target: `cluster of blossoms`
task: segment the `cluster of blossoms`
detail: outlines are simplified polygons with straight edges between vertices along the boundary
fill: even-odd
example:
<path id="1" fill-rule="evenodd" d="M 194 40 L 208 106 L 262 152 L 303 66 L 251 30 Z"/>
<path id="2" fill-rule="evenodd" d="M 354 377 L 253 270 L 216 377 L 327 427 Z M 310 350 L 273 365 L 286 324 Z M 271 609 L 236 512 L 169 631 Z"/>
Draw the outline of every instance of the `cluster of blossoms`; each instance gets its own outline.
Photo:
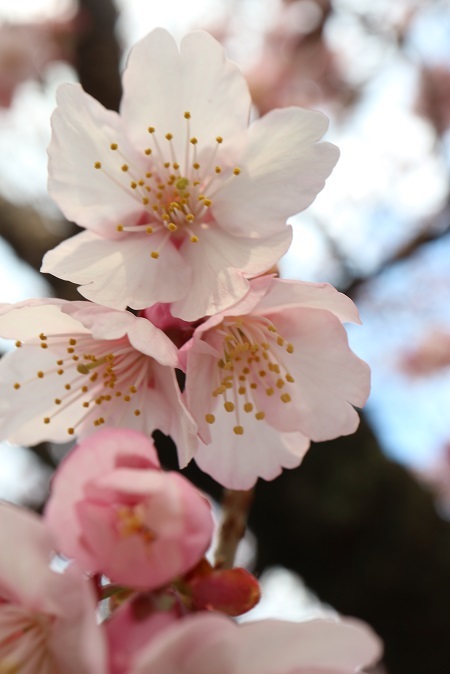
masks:
<path id="1" fill-rule="evenodd" d="M 271 273 L 293 236 L 287 218 L 308 206 L 322 188 L 338 157 L 337 148 L 320 140 L 328 124 L 322 114 L 297 108 L 276 110 L 248 126 L 250 99 L 244 77 L 213 38 L 201 31 L 186 35 L 179 48 L 167 32 L 158 28 L 133 48 L 125 73 L 121 115 L 108 111 L 74 84 L 60 87 L 50 150 L 50 193 L 68 218 L 86 229 L 45 255 L 42 270 L 79 284 L 84 301 L 41 299 L 0 306 L 0 337 L 15 339 L 17 348 L 0 362 L 0 437 L 19 443 L 79 441 L 56 471 L 43 521 L 5 505 L 0 508 L 0 525 L 10 543 L 0 554 L 0 674 L 104 674 L 207 674 L 284 674 L 314 670 L 316 674 L 350 674 L 379 656 L 379 642 L 366 626 L 350 621 L 315 621 L 301 625 L 270 621 L 238 627 L 229 619 L 250 609 L 260 597 L 256 580 L 244 570 L 214 568 L 203 558 L 211 542 L 213 526 L 208 502 L 182 475 L 162 471 L 150 435 L 158 429 L 174 438 L 181 469 L 193 459 L 227 489 L 250 490 L 260 476 L 270 481 L 284 469 L 298 466 L 311 443 L 355 432 L 359 420 L 355 407 L 363 406 L 369 391 L 369 368 L 350 350 L 343 322 L 360 322 L 353 302 L 329 285 L 281 280 Z M 71 561 L 62 574 L 48 568 L 55 552 Z M 94 612 L 99 599 L 105 620 L 97 625 Z M 180 389 L 176 371 L 184 372 L 185 385 Z"/>

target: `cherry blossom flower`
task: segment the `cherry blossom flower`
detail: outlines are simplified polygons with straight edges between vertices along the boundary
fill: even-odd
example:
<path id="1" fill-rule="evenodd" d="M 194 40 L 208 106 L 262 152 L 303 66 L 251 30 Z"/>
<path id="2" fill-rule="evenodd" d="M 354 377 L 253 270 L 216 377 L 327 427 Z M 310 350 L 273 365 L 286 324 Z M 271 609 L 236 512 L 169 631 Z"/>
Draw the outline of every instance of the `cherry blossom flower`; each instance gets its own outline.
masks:
<path id="1" fill-rule="evenodd" d="M 49 565 L 54 549 L 52 537 L 36 514 L 2 503 L 0 507 L 0 526 L 2 533 L 2 543 L 0 559 L 0 671 L 5 674 L 106 674 L 104 641 L 96 622 L 96 602 L 89 584 L 74 567 L 64 574 L 51 571 Z"/>
<path id="2" fill-rule="evenodd" d="M 59 552 L 75 560 L 86 571 L 105 574 L 112 582 L 143 589 L 156 589 L 184 574 L 200 561 L 210 545 L 213 529 L 213 523 L 209 503 L 191 483 L 179 473 L 161 471 L 152 441 L 139 432 L 127 429 L 103 429 L 86 439 L 73 450 L 58 468 L 52 482 L 51 496 L 45 511 L 46 522 L 55 536 Z"/>
<path id="3" fill-rule="evenodd" d="M 230 620 L 217 614 L 197 614 L 178 621 L 156 636 L 137 656 L 129 674 L 204 674 L 295 674 L 352 674 L 373 663 L 380 657 L 381 648 L 379 640 L 367 625 L 353 620 L 332 621 L 328 620 L 316 620 L 300 623 L 271 620 L 249 623 L 238 626 Z"/>
<path id="4" fill-rule="evenodd" d="M 369 367 L 350 350 L 342 321 L 360 323 L 357 310 L 352 301 L 329 285 L 280 280 L 267 276 L 252 280 L 250 290 L 245 298 L 232 307 L 210 318 L 196 328 L 193 338 L 180 349 L 181 366 L 186 372 L 186 399 L 188 408 L 197 422 L 203 444 L 194 456 L 200 467 L 225 486 L 234 489 L 249 489 L 259 477 L 271 480 L 280 473 L 282 467 L 291 468 L 299 465 L 312 440 L 321 441 L 355 432 L 360 419 L 353 406 L 363 406 L 369 392 Z"/>
<path id="5" fill-rule="evenodd" d="M 53 116 L 53 135 L 49 150 L 49 191 L 67 217 L 87 229 L 46 254 L 41 270 L 81 285 L 82 296 L 109 307 L 143 309 L 157 302 L 171 302 L 173 315 L 190 321 L 218 312 L 243 297 L 248 289 L 248 279 L 272 268 L 288 248 L 293 233 L 285 220 L 308 206 L 322 188 L 337 159 L 339 150 L 329 143 L 317 143 L 327 129 L 327 120 L 321 113 L 294 108 L 273 111 L 247 128 L 251 101 L 245 79 L 236 65 L 224 57 L 223 47 L 205 32 L 191 32 L 182 40 L 179 51 L 173 38 L 164 29 L 156 29 L 133 48 L 124 77 L 124 95 L 120 115 L 106 110 L 77 85 L 63 85 L 58 92 L 58 107 Z"/>
<path id="6" fill-rule="evenodd" d="M 182 403 L 174 369 L 177 364 L 177 348 L 166 335 L 144 318 L 136 317 L 131 312 L 113 310 L 86 302 L 48 300 L 32 300 L 14 305 L 4 305 L 0 312 L 0 334 L 5 338 L 17 339 L 18 349 L 7 354 L 0 362 L 0 436 L 15 443 L 34 444 L 43 440 L 66 441 L 72 437 L 89 434 L 103 425 L 134 428 L 150 435 L 157 428 L 173 437 L 186 462 L 190 459 L 196 445 L 195 425 Z"/>

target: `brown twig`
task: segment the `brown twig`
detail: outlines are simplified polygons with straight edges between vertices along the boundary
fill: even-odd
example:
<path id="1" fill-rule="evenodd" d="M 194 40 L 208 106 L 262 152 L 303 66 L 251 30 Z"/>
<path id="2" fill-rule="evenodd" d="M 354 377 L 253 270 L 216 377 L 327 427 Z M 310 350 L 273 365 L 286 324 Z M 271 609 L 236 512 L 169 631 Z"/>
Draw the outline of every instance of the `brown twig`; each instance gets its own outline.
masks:
<path id="1" fill-rule="evenodd" d="M 224 490 L 222 505 L 223 511 L 223 515 L 221 527 L 219 533 L 219 540 L 215 554 L 215 564 L 216 568 L 232 568 L 238 546 L 245 533 L 248 515 L 253 499 L 254 494 L 253 490 L 244 491 Z"/>

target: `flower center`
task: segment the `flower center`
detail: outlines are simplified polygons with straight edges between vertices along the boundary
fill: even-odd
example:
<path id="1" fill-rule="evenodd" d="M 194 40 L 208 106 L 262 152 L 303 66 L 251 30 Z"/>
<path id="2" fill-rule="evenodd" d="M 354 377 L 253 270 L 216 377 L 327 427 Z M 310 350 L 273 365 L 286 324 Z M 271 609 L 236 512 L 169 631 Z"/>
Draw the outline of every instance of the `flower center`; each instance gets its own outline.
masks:
<path id="1" fill-rule="evenodd" d="M 47 644 L 52 618 L 42 614 L 33 614 L 16 605 L 6 603 L 0 605 L 0 620 L 1 624 L 0 635 L 0 674 L 19 674 L 26 669 L 28 671 L 30 663 L 34 663 L 33 671 L 37 674 L 44 672 L 51 674 L 56 674 L 56 669 L 52 657 L 48 651 Z"/>
<path id="2" fill-rule="evenodd" d="M 219 163 L 219 149 L 223 142 L 222 136 L 218 136 L 203 148 L 199 148 L 199 140 L 191 135 L 190 126 L 191 112 L 184 112 L 185 127 L 183 132 L 184 138 L 182 145 L 176 144 L 173 133 L 163 133 L 150 125 L 147 130 L 150 136 L 150 146 L 143 150 L 146 160 L 145 169 L 134 167 L 121 151 L 117 143 L 111 143 L 110 148 L 119 158 L 117 174 L 104 167 L 100 161 L 94 162 L 94 168 L 105 172 L 120 188 L 131 192 L 134 198 L 142 204 L 143 210 L 141 222 L 130 226 L 120 223 L 115 227 L 118 232 L 146 234 L 163 233 L 164 237 L 150 253 L 151 259 L 158 259 L 161 251 L 169 239 L 179 246 L 187 236 L 192 243 L 197 243 L 201 236 L 201 229 L 207 227 L 213 218 L 208 212 L 213 203 L 212 199 L 226 180 L 241 173 L 241 168 L 229 166 L 226 162 Z"/>
<path id="3" fill-rule="evenodd" d="M 144 543 L 152 543 L 156 538 L 155 533 L 145 524 L 145 514 L 144 507 L 141 503 L 135 506 L 120 506 L 117 510 L 117 528 L 121 537 L 126 537 L 137 534 L 141 538 Z"/>
<path id="4" fill-rule="evenodd" d="M 293 345 L 285 341 L 271 321 L 262 316 L 227 317 L 215 331 L 222 339 L 223 356 L 217 361 L 217 378 L 212 393 L 212 397 L 221 398 L 224 409 L 235 416 L 234 434 L 241 436 L 244 432 L 245 415 L 253 413 L 257 420 L 265 419 L 264 404 L 267 399 L 278 400 L 286 404 L 292 401 L 287 389 L 295 381 L 284 362 L 285 354 L 291 355 L 294 350 Z M 215 416 L 211 412 L 205 415 L 205 420 L 210 424 L 215 423 Z"/>
<path id="5" fill-rule="evenodd" d="M 47 336 L 41 332 L 39 339 L 27 341 L 23 346 L 19 340 L 15 345 L 44 349 L 50 356 L 44 360 L 46 367 L 26 381 L 16 381 L 13 385 L 14 390 L 19 391 L 28 384 L 42 383 L 41 391 L 35 391 L 36 395 L 49 394 L 49 414 L 42 419 L 44 425 L 58 421 L 61 414 L 66 419 L 69 411 L 74 423 L 67 428 L 67 434 L 73 435 L 77 427 L 89 417 L 94 426 L 100 426 L 113 417 L 116 426 L 119 422 L 122 414 L 130 411 L 130 405 L 135 416 L 141 415 L 141 405 L 145 387 L 152 383 L 152 359 L 134 349 L 127 338 L 112 340 L 95 340 L 90 335 L 80 334 L 73 336 L 63 335 Z"/>

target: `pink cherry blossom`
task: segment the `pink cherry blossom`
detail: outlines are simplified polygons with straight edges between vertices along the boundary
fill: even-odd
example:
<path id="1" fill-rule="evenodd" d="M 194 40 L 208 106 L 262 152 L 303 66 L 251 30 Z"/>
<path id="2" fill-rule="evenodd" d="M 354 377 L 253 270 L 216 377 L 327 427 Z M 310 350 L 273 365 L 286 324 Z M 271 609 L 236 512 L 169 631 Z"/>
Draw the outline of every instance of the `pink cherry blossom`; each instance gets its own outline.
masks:
<path id="1" fill-rule="evenodd" d="M 195 425 L 182 403 L 174 369 L 177 364 L 177 349 L 168 337 L 146 319 L 125 311 L 117 311 L 86 302 L 65 302 L 61 300 L 32 300 L 16 305 L 4 305 L 0 312 L 0 336 L 17 339 L 18 349 L 6 355 L 0 362 L 0 436 L 14 442 L 32 445 L 45 439 L 62 442 L 76 435 L 84 436 L 102 425 L 134 428 L 150 435 L 157 428 L 174 438 L 187 463 L 196 445 Z"/>
<path id="2" fill-rule="evenodd" d="M 334 621 L 328 620 L 315 620 L 301 623 L 267 620 L 238 626 L 230 620 L 217 614 L 199 614 L 182 619 L 158 634 L 142 652 L 138 653 L 129 674 L 209 674 L 299 674 L 352 674 L 373 663 L 380 657 L 381 649 L 380 641 L 365 624 L 351 620 Z"/>
<path id="3" fill-rule="evenodd" d="M 225 486 L 234 489 L 249 489 L 259 477 L 272 480 L 285 468 L 298 466 L 309 445 L 309 440 L 322 441 L 354 432 L 359 422 L 359 417 L 353 406 L 363 406 L 369 392 L 369 367 L 350 350 L 343 321 L 359 323 L 358 311 L 352 301 L 329 285 L 280 280 L 267 276 L 252 280 L 248 295 L 234 306 L 210 318 L 196 329 L 192 339 L 180 349 L 181 365 L 186 372 L 186 399 L 188 408 L 197 422 L 203 444 L 194 456 L 200 467 Z"/>
<path id="4" fill-rule="evenodd" d="M 103 573 L 113 582 L 137 588 L 154 589 L 162 586 L 191 569 L 203 557 L 211 542 L 213 523 L 209 503 L 180 473 L 160 471 L 152 441 L 137 431 L 126 429 L 103 429 L 86 439 L 74 449 L 58 468 L 53 479 L 50 499 L 45 509 L 45 518 L 58 543 L 58 550 L 68 557 L 75 559 L 86 571 Z"/>
<path id="5" fill-rule="evenodd" d="M 2 540 L 0 555 L 0 671 L 6 674 L 106 674 L 104 641 L 96 622 L 96 602 L 88 582 L 73 567 L 64 575 L 51 571 L 49 565 L 54 549 L 52 537 L 38 517 L 34 514 L 3 503 L 0 507 L 0 525 Z"/>
<path id="6" fill-rule="evenodd" d="M 87 298 L 109 307 L 142 309 L 158 302 L 171 302 L 173 315 L 190 321 L 218 312 L 243 297 L 248 289 L 248 279 L 272 268 L 290 245 L 292 233 L 285 220 L 309 205 L 322 188 L 337 159 L 339 150 L 329 143 L 317 143 L 327 129 L 327 119 L 320 113 L 294 108 L 273 111 L 247 128 L 251 103 L 246 81 L 236 65 L 224 57 L 223 47 L 205 32 L 192 32 L 183 38 L 179 50 L 173 38 L 164 29 L 156 29 L 133 48 L 124 77 L 124 96 L 120 115 L 106 110 L 77 85 L 63 85 L 58 92 L 58 107 L 53 117 L 53 137 L 50 145 L 49 190 L 67 218 L 87 229 L 46 254 L 41 270 L 82 285 L 79 291 Z"/>

